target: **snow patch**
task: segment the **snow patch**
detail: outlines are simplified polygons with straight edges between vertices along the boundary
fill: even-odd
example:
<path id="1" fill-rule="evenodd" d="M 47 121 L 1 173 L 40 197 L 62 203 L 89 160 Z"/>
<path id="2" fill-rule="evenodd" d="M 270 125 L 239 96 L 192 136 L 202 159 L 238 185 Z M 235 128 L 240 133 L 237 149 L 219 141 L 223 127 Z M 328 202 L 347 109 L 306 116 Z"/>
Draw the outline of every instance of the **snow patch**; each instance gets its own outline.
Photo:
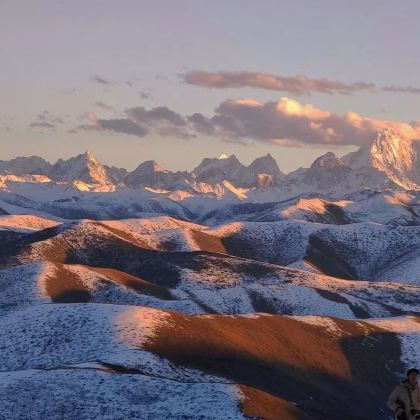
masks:
<path id="1" fill-rule="evenodd" d="M 315 316 L 296 316 L 292 317 L 289 317 L 296 320 L 302 322 L 312 325 L 322 327 L 320 328 L 326 330 L 332 335 L 338 337 L 342 335 L 342 331 L 337 325 L 331 318 Z"/>
<path id="2" fill-rule="evenodd" d="M 161 327 L 170 323 L 170 314 L 159 310 L 147 308 L 131 308 L 118 315 L 116 320 L 119 337 L 120 339 L 134 347 L 140 347 L 152 339 L 156 335 L 156 331 Z"/>

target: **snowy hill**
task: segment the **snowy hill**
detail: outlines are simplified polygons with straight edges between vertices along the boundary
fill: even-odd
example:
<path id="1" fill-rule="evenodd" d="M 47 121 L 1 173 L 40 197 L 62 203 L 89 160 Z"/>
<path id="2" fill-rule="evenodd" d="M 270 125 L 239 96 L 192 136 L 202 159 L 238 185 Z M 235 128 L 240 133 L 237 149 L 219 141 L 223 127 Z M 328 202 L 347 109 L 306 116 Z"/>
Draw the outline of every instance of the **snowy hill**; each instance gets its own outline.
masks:
<path id="1" fill-rule="evenodd" d="M 51 165 L 33 156 L 0 163 L 0 418 L 45 420 L 159 418 L 331 420 L 341 418 L 375 420 L 387 418 L 386 397 L 406 370 L 420 360 L 420 199 L 417 145 L 385 129 L 368 145 L 342 158 L 327 152 L 309 167 L 284 175 L 270 154 L 256 159 L 246 167 L 234 155 L 206 158 L 191 173 L 166 171 L 154 161 L 143 162 L 132 172 L 101 164 L 90 152 Z"/>

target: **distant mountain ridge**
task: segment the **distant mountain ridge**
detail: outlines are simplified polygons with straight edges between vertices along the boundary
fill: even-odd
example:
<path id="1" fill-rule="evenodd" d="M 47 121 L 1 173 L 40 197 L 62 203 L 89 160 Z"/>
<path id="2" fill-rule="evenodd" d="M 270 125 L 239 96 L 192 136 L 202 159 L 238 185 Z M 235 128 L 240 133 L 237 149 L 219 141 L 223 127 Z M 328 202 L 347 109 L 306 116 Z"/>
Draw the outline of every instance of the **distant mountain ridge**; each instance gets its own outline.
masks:
<path id="1" fill-rule="evenodd" d="M 7 161 L 0 161 L 0 175 L 43 175 L 57 182 L 82 182 L 89 185 L 140 188 L 146 187 L 170 191 L 185 191 L 190 193 L 223 195 L 225 191 L 238 189 L 255 190 L 270 190 L 275 189 L 288 194 L 312 191 L 330 192 L 339 191 L 355 191 L 362 188 L 385 189 L 420 189 L 420 148 L 419 143 L 405 139 L 391 129 L 385 129 L 377 133 L 371 143 L 341 158 L 330 152 L 316 159 L 309 168 L 302 168 L 286 175 L 280 169 L 275 159 L 269 154 L 257 158 L 248 166 L 241 163 L 234 154 L 217 158 L 204 158 L 200 164 L 190 172 L 186 171 L 172 172 L 163 168 L 155 161 L 146 161 L 130 172 L 122 168 L 111 167 L 101 163 L 89 151 L 66 160 L 60 159 L 53 165 L 38 156 L 20 157 Z"/>

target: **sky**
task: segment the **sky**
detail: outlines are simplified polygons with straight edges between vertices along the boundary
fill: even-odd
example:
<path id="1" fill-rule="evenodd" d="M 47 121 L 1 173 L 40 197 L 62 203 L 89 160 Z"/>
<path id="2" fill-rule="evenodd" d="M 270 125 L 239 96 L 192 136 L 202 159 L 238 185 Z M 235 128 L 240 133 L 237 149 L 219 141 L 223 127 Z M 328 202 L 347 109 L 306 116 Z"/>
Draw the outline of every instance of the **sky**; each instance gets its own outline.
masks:
<path id="1" fill-rule="evenodd" d="M 377 130 L 390 127 L 409 138 L 420 140 L 420 1 L 364 0 L 225 1 L 169 0 L 114 1 L 0 0 L 0 160 L 20 156 L 39 155 L 52 162 L 90 150 L 102 162 L 132 170 L 143 161 L 153 159 L 169 170 L 193 169 L 205 157 L 234 154 L 247 165 L 255 158 L 270 153 L 285 173 L 309 164 L 317 157 L 330 150 L 341 156 L 372 140 Z"/>

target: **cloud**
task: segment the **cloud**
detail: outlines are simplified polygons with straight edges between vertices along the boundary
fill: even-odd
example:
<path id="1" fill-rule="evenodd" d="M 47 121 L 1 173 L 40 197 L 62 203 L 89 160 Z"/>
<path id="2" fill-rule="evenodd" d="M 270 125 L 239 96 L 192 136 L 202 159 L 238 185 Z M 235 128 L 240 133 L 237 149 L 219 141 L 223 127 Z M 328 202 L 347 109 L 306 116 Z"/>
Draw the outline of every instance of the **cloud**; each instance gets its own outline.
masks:
<path id="1" fill-rule="evenodd" d="M 147 94 L 143 89 L 141 92 L 140 90 L 140 98 L 143 99 L 150 99 L 151 97 L 151 96 Z"/>
<path id="2" fill-rule="evenodd" d="M 45 110 L 37 116 L 37 120 L 40 121 L 45 121 L 54 124 L 63 124 L 66 122 L 65 121 L 62 117 L 58 116 L 55 116 L 49 113 L 49 111 Z"/>
<path id="3" fill-rule="evenodd" d="M 215 131 L 215 126 L 211 120 L 200 113 L 196 113 L 192 115 L 187 117 L 187 121 L 191 124 L 193 128 L 197 133 L 209 135 L 214 135 L 216 130 Z"/>
<path id="4" fill-rule="evenodd" d="M 148 134 L 148 130 L 129 119 L 97 119 L 97 125 L 102 129 L 112 131 L 118 133 L 122 133 L 139 137 L 144 137 Z"/>
<path id="5" fill-rule="evenodd" d="M 71 95 L 76 93 L 77 92 L 76 88 L 71 88 L 73 89 L 65 89 L 61 91 L 63 94 L 67 95 Z"/>
<path id="6" fill-rule="evenodd" d="M 95 104 L 96 106 L 105 110 L 114 110 L 114 108 L 112 106 L 108 105 L 101 101 L 99 101 L 95 102 Z"/>
<path id="7" fill-rule="evenodd" d="M 93 83 L 105 86 L 108 86 L 113 84 L 112 82 L 102 77 L 97 74 L 94 74 L 90 76 L 89 81 Z"/>
<path id="8" fill-rule="evenodd" d="M 136 107 L 128 109 L 125 111 L 127 115 L 135 121 L 139 123 L 144 123 L 148 124 L 153 123 L 168 123 L 177 126 L 186 126 L 186 120 L 179 114 L 173 111 L 164 105 L 159 107 L 153 108 L 151 110 L 147 110 L 143 107 Z"/>
<path id="9" fill-rule="evenodd" d="M 66 123 L 67 122 L 63 118 L 59 116 L 55 116 L 49 113 L 49 111 L 45 110 L 44 111 L 36 116 L 35 121 L 32 122 L 28 127 L 32 128 L 51 129 L 52 130 L 56 129 L 58 125 L 61 125 Z"/>
<path id="10" fill-rule="evenodd" d="M 251 99 L 229 100 L 222 103 L 215 109 L 215 114 L 210 120 L 214 126 L 214 131 L 220 135 L 243 141 L 244 138 L 284 145 L 297 144 L 361 145 L 372 140 L 377 131 L 387 127 L 392 128 L 407 138 L 420 139 L 420 129 L 408 124 L 385 120 L 373 119 L 351 112 L 341 115 L 322 110 L 310 104 L 303 104 L 295 100 L 284 97 L 275 102 L 259 103 Z"/>
<path id="11" fill-rule="evenodd" d="M 57 126 L 53 124 L 45 121 L 41 121 L 43 122 L 34 122 L 29 125 L 30 128 L 40 128 L 55 129 L 56 127 Z"/>
<path id="12" fill-rule="evenodd" d="M 210 72 L 193 70 L 181 75 L 181 78 L 184 83 L 202 87 L 223 89 L 224 88 L 239 88 L 248 87 L 287 92 L 294 95 L 309 95 L 315 92 L 330 94 L 349 94 L 360 91 L 370 91 L 375 90 L 375 84 L 363 82 L 345 83 L 340 81 L 330 80 L 324 78 L 318 79 L 313 79 L 304 75 L 300 75 L 287 77 L 274 75 L 266 72 L 228 71 Z"/>
<path id="13" fill-rule="evenodd" d="M 384 91 L 388 92 L 403 93 L 420 94 L 420 88 L 411 86 L 399 86 L 392 85 L 388 86 L 385 86 L 381 89 Z"/>
<path id="14" fill-rule="evenodd" d="M 188 139 L 204 135 L 221 138 L 225 141 L 244 144 L 250 140 L 282 145 L 362 145 L 372 141 L 377 131 L 386 128 L 391 128 L 405 137 L 411 139 L 420 139 L 420 126 L 416 122 L 406 123 L 370 118 L 351 112 L 341 115 L 283 96 L 280 100 L 262 103 L 250 98 L 232 99 L 222 102 L 214 111 L 213 115 L 207 116 L 200 113 L 184 116 L 164 106 L 148 109 L 141 107 L 136 107 L 125 110 L 123 119 L 108 119 L 98 118 L 94 113 L 86 113 L 84 119 L 90 123 L 78 127 L 79 130 L 93 130 L 120 133 L 142 137 L 152 134 Z"/>
<path id="15" fill-rule="evenodd" d="M 380 91 L 398 93 L 403 93 L 420 94 L 420 87 L 404 86 L 393 85 L 378 87 L 375 83 L 358 81 L 351 83 L 346 83 L 341 81 L 325 79 L 327 78 L 314 79 L 304 75 L 288 76 L 280 76 L 265 72 L 233 71 L 224 71 L 210 72 L 198 70 L 192 70 L 180 75 L 182 81 L 187 84 L 201 87 L 222 89 L 229 88 L 257 88 L 285 92 L 296 96 L 309 95 L 313 93 L 336 94 L 350 94 L 363 91 L 376 92 Z"/>
<path id="16" fill-rule="evenodd" d="M 150 131 L 162 136 L 169 136 L 187 139 L 195 137 L 195 133 L 189 132 L 187 119 L 178 113 L 165 106 L 160 106 L 148 110 L 143 107 L 136 107 L 128 109 L 125 112 L 128 117 L 135 122 L 144 126 L 147 126 Z"/>
<path id="17" fill-rule="evenodd" d="M 149 110 L 140 106 L 127 109 L 124 112 L 124 118 L 114 119 L 100 119 L 94 113 L 90 112 L 85 113 L 82 118 L 92 124 L 85 124 L 77 126 L 77 130 L 90 131 L 104 131 L 144 137 L 148 134 L 153 133 L 163 136 L 170 136 L 180 138 L 194 138 L 196 134 L 190 131 L 188 125 L 187 120 L 179 114 L 165 106 L 156 107 Z"/>

